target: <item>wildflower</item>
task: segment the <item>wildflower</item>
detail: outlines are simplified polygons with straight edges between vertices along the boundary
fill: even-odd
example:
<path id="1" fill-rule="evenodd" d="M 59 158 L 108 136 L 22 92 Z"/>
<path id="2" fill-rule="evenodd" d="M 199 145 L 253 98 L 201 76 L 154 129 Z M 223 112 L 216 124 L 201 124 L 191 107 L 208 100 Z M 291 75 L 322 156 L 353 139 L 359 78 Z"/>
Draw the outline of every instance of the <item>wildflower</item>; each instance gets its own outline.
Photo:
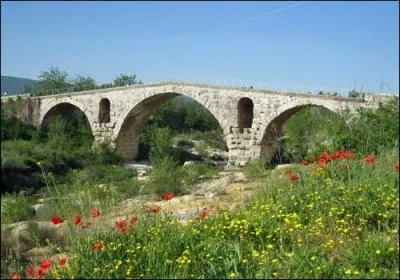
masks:
<path id="1" fill-rule="evenodd" d="M 138 219 L 136 216 L 133 216 L 130 221 L 131 226 L 132 225 L 136 223 Z"/>
<path id="2" fill-rule="evenodd" d="M 299 178 L 300 177 L 295 174 L 291 174 L 289 177 L 292 182 L 294 182 L 298 180 Z"/>
<path id="3" fill-rule="evenodd" d="M 46 273 L 46 269 L 45 269 L 41 267 L 40 267 L 38 271 L 39 280 L 40 279 L 44 277 Z"/>
<path id="4" fill-rule="evenodd" d="M 158 212 L 162 209 L 159 207 L 154 207 L 151 209 L 151 213 L 152 212 L 155 214 L 160 213 Z"/>
<path id="5" fill-rule="evenodd" d="M 27 268 L 26 272 L 28 276 L 33 277 L 34 277 L 35 273 L 35 270 L 34 266 L 31 266 Z"/>
<path id="6" fill-rule="evenodd" d="M 40 268 L 44 268 L 42 269 L 47 270 L 52 264 L 52 260 L 48 259 L 46 261 L 45 259 L 42 263 L 41 261 Z"/>
<path id="7" fill-rule="evenodd" d="M 394 164 L 394 168 L 398 170 L 399 172 L 400 170 L 400 162 L 398 162 Z"/>
<path id="8" fill-rule="evenodd" d="M 104 244 L 103 241 L 98 241 L 100 242 L 95 243 L 93 247 L 95 248 L 93 249 L 98 251 L 104 248 Z"/>
<path id="9" fill-rule="evenodd" d="M 58 224 L 62 223 L 62 220 L 60 216 L 54 216 L 51 218 L 51 222 L 54 224 Z"/>
<path id="10" fill-rule="evenodd" d="M 60 259 L 59 260 L 58 265 L 61 267 L 65 266 L 66 262 L 67 262 L 67 258 L 65 257 Z"/>
<path id="11" fill-rule="evenodd" d="M 14 272 L 12 278 L 14 280 L 20 280 L 21 278 L 19 273 L 18 272 Z"/>
<path id="12" fill-rule="evenodd" d="M 304 160 L 303 163 L 304 166 L 308 166 L 310 163 L 308 161 Z"/>
<path id="13" fill-rule="evenodd" d="M 165 194 L 161 197 L 165 200 L 169 200 L 173 198 L 175 197 L 173 196 L 175 196 L 173 192 L 170 192 Z"/>
<path id="14" fill-rule="evenodd" d="M 380 251 L 379 249 L 374 252 L 378 255 L 382 254 L 381 253 L 381 249 Z"/>
<path id="15" fill-rule="evenodd" d="M 124 234 L 127 230 L 128 229 L 128 225 L 126 220 L 122 220 L 120 221 L 116 221 L 116 225 L 120 231 L 120 232 Z"/>
<path id="16" fill-rule="evenodd" d="M 199 215 L 200 220 L 204 220 L 206 216 L 206 211 L 201 211 Z"/>
<path id="17" fill-rule="evenodd" d="M 100 211 L 96 208 L 91 211 L 91 216 L 94 218 L 98 217 L 100 215 Z"/>
<path id="18" fill-rule="evenodd" d="M 80 216 L 76 216 L 73 218 L 73 222 L 75 225 L 79 225 L 81 222 L 81 217 Z"/>
<path id="19" fill-rule="evenodd" d="M 298 180 L 299 178 L 300 177 L 296 175 L 291 169 L 287 169 L 285 172 L 285 173 L 289 178 L 292 182 L 294 182 Z"/>
<path id="20" fill-rule="evenodd" d="M 376 160 L 377 159 L 373 156 L 371 155 L 369 155 L 365 157 L 364 160 L 366 162 L 369 164 L 371 164 L 375 162 Z"/>

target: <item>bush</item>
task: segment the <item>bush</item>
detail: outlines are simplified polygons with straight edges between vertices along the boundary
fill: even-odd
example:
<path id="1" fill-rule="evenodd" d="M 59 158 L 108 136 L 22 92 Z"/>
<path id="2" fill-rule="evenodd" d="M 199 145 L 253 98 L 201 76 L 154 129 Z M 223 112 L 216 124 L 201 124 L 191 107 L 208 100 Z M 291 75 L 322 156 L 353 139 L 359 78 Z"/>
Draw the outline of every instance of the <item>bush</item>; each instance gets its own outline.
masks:
<path id="1" fill-rule="evenodd" d="M 183 178 L 183 173 L 182 169 L 177 162 L 170 157 L 164 157 L 156 162 L 158 163 L 152 165 L 153 167 L 148 183 L 146 185 L 149 189 L 151 191 L 160 196 L 168 192 L 173 192 L 176 194 L 180 194 L 184 193 L 182 178 Z"/>
<path id="2" fill-rule="evenodd" d="M 7 193 L 1 196 L 1 218 L 2 224 L 9 224 L 17 222 L 26 220 L 32 217 L 33 211 L 27 197 L 23 195 L 17 194 L 7 194 Z"/>
<path id="3" fill-rule="evenodd" d="M 127 168 L 123 166 L 113 165 L 94 165 L 84 169 L 81 173 L 81 178 L 85 181 L 89 182 L 106 183 L 114 183 L 126 181 L 136 177 L 137 173 L 135 169 L 131 168 Z"/>
<path id="4" fill-rule="evenodd" d="M 184 175 L 184 180 L 186 185 L 188 186 L 192 186 L 201 179 L 206 179 L 218 174 L 218 169 L 215 168 L 203 163 L 193 163 L 195 164 L 190 164 L 182 167 Z"/>

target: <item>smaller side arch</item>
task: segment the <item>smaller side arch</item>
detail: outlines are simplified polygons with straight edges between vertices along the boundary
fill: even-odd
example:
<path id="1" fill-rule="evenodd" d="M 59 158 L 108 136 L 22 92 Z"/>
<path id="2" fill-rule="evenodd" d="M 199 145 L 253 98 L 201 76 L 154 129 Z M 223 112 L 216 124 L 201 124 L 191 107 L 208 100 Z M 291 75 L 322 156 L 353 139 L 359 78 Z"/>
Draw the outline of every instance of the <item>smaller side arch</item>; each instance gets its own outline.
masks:
<path id="1" fill-rule="evenodd" d="M 244 128 L 251 128 L 253 123 L 254 111 L 254 105 L 253 101 L 249 98 L 248 97 L 244 97 L 239 100 L 237 108 L 237 118 L 238 122 L 239 132 L 242 133 L 244 132 Z"/>
<path id="2" fill-rule="evenodd" d="M 336 113 L 341 110 L 340 102 L 335 103 L 317 100 L 295 100 L 280 106 L 274 113 L 270 114 L 263 124 L 259 132 L 261 133 L 257 136 L 259 146 L 260 144 L 260 158 L 263 158 L 267 160 L 271 160 L 274 153 L 275 152 L 276 142 L 283 125 L 292 115 L 306 107 L 322 107 Z"/>
<path id="3" fill-rule="evenodd" d="M 99 103 L 99 107 L 98 122 L 101 123 L 108 123 L 111 121 L 110 114 L 110 102 L 108 98 L 102 98 Z"/>

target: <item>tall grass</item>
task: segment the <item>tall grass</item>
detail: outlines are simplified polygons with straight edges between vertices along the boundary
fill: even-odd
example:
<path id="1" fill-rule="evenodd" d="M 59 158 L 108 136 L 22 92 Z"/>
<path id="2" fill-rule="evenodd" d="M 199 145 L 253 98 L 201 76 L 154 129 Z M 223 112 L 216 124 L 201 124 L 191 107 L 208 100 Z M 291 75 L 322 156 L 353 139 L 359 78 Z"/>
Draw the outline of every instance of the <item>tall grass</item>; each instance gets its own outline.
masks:
<path id="1" fill-rule="evenodd" d="M 144 209 L 131 214 L 139 217 L 138 222 L 124 234 L 112 227 L 81 238 L 77 237 L 71 248 L 68 268 L 52 270 L 51 276 L 65 278 L 224 278 L 378 278 L 393 279 L 398 278 L 399 246 L 398 228 L 399 220 L 399 207 L 398 170 L 392 166 L 398 159 L 398 150 L 389 151 L 376 159 L 376 163 L 368 163 L 362 158 L 354 160 L 339 160 L 329 163 L 324 170 L 316 163 L 307 166 L 297 165 L 291 169 L 299 178 L 292 182 L 286 174 L 286 170 L 275 171 L 266 177 L 261 191 L 242 208 L 230 213 L 207 211 L 185 226 L 167 213 L 156 214 Z M 93 246 L 99 241 L 103 242 L 104 248 L 96 251 Z M 342 170 L 341 165 L 346 165 L 348 169 Z"/>

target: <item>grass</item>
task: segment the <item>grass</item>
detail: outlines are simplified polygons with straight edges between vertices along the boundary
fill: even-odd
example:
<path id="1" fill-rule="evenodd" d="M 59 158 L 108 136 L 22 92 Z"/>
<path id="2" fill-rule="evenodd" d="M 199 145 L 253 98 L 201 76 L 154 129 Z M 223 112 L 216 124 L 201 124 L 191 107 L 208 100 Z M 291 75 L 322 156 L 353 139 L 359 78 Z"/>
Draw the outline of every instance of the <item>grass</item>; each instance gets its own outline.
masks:
<path id="1" fill-rule="evenodd" d="M 381 154 L 374 163 L 367 163 L 362 157 L 354 160 L 339 159 L 328 163 L 325 169 L 314 163 L 307 166 L 295 165 L 290 170 L 300 178 L 291 181 L 285 169 L 266 172 L 262 189 L 242 207 L 232 212 L 207 210 L 196 218 L 184 226 L 169 213 L 155 214 L 143 207 L 130 215 L 138 217 L 138 221 L 123 235 L 115 226 L 101 227 L 86 232 L 71 223 L 71 231 L 74 241 L 68 249 L 68 263 L 67 267 L 50 269 L 47 276 L 57 278 L 214 278 L 372 278 L 395 279 L 399 277 L 399 238 L 398 234 L 399 216 L 399 172 L 393 166 L 397 160 L 398 149 Z M 109 205 L 93 205 L 95 190 L 91 189 L 90 197 L 73 207 L 64 210 L 62 215 L 89 214 L 91 207 L 96 206 L 105 214 L 112 205 L 111 200 Z M 97 251 L 93 246 L 100 241 L 105 247 Z M 100 225 L 103 215 L 96 220 Z"/>

